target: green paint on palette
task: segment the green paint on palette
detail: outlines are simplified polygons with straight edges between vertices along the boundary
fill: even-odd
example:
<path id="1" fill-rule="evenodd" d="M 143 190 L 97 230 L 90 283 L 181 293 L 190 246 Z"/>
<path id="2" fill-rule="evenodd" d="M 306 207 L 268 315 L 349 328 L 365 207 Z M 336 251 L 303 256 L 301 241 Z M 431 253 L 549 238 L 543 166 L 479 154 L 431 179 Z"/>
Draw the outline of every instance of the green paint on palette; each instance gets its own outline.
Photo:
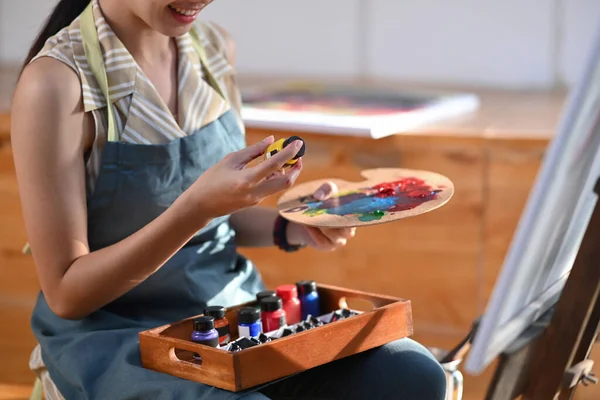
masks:
<path id="1" fill-rule="evenodd" d="M 305 214 L 306 214 L 313 217 L 315 216 L 322 215 L 327 213 L 327 209 L 310 209 L 305 212 Z"/>
<path id="2" fill-rule="evenodd" d="M 370 213 L 365 213 L 359 216 L 358 219 L 362 222 L 369 222 L 377 220 L 380 220 L 385 214 L 385 212 L 378 210 L 375 211 Z"/>

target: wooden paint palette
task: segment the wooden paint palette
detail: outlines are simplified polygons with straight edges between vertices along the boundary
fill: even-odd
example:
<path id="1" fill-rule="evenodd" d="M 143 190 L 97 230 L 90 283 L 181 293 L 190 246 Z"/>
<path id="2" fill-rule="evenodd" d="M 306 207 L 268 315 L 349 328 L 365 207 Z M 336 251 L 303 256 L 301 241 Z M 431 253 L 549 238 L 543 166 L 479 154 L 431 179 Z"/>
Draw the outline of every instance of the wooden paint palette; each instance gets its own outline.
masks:
<path id="1" fill-rule="evenodd" d="M 282 195 L 278 202 L 279 214 L 288 220 L 304 225 L 322 227 L 355 227 L 385 223 L 425 213 L 437 209 L 449 201 L 454 192 L 453 183 L 446 177 L 439 174 L 427 171 L 390 168 L 365 170 L 361 174 L 366 180 L 359 182 L 352 182 L 336 179 L 323 179 L 296 185 Z M 316 200 L 312 195 L 324 182 L 334 182 L 338 187 L 338 193 L 324 201 Z"/>

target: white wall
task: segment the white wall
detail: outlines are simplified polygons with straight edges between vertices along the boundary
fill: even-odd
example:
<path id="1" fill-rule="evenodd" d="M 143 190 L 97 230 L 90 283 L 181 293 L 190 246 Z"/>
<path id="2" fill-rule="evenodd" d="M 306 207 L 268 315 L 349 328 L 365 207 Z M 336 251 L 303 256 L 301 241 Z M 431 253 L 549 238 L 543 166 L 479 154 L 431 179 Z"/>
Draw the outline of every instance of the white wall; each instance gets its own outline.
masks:
<path id="1" fill-rule="evenodd" d="M 237 61 L 239 73 L 318 76 L 369 77 L 524 88 L 531 87 L 549 87 L 563 83 L 571 84 L 577 79 L 594 33 L 600 26 L 600 0 L 421 0 L 417 1 L 399 0 L 216 0 L 204 13 L 203 18 L 218 22 L 230 31 L 236 40 L 238 50 Z M 40 25 L 56 0 L 0 0 L 0 62 L 21 62 Z"/>
<path id="2" fill-rule="evenodd" d="M 0 0 L 0 63 L 20 63 L 25 57 L 32 43 L 45 20 L 55 4 L 57 0 Z"/>

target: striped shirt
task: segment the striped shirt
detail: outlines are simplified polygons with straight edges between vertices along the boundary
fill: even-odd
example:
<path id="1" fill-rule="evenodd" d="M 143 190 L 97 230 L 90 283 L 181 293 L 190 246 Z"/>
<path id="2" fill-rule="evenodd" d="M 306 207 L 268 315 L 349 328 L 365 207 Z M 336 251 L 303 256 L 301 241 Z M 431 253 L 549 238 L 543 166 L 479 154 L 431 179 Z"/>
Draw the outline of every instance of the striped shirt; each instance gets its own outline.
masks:
<path id="1" fill-rule="evenodd" d="M 110 97 L 121 141 L 143 145 L 152 144 L 162 144 L 191 134 L 214 121 L 230 109 L 235 110 L 242 132 L 244 127 L 241 118 L 241 99 L 234 75 L 234 68 L 226 56 L 227 42 L 224 31 L 212 23 L 199 23 L 195 25 L 206 53 L 207 64 L 205 68 L 209 69 L 221 88 L 227 102 L 205 81 L 199 57 L 192 44 L 191 35 L 187 34 L 176 38 L 178 53 L 178 109 L 175 117 L 160 96 L 154 86 L 104 19 L 97 0 L 93 0 L 93 11 L 108 78 Z M 107 139 L 108 120 L 106 99 L 87 62 L 82 42 L 79 17 L 74 22 L 47 40 L 45 46 L 32 61 L 42 57 L 51 57 L 64 63 L 73 69 L 80 78 L 85 112 L 91 112 L 95 122 L 95 135 L 91 150 L 85 160 L 87 192 L 88 197 L 93 193 L 100 166 L 103 149 Z M 50 400 L 63 398 L 52 381 L 44 365 L 39 344 L 30 356 L 30 367 L 41 380 L 46 398 Z"/>
<path id="2" fill-rule="evenodd" d="M 205 67 L 209 69 L 219 84 L 227 102 L 205 81 L 199 57 L 192 44 L 191 35 L 187 33 L 175 39 L 178 50 L 178 109 L 175 118 L 151 82 L 105 20 L 96 0 L 93 0 L 93 8 L 95 21 L 107 74 L 111 101 L 121 141 L 139 144 L 161 144 L 191 134 L 217 119 L 232 107 L 236 112 L 240 126 L 243 130 L 240 95 L 235 81 L 234 68 L 227 58 L 226 51 L 227 44 L 222 29 L 211 23 L 198 23 L 196 27 L 206 52 L 207 63 Z M 85 112 L 92 112 L 95 123 L 95 137 L 90 154 L 86 160 L 87 191 L 89 196 L 93 191 L 100 167 L 102 151 L 107 135 L 106 99 L 87 62 L 82 42 L 79 17 L 71 25 L 63 29 L 47 41 L 44 47 L 32 61 L 42 57 L 52 57 L 71 67 L 79 76 L 82 83 L 82 93 Z"/>

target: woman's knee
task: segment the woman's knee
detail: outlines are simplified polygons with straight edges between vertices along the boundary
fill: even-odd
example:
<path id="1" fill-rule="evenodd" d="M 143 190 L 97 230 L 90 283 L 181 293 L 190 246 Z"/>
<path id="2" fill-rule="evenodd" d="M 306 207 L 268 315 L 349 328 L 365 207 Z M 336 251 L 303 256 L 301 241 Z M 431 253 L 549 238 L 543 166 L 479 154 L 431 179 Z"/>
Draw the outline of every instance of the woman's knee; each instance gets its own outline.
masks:
<path id="1" fill-rule="evenodd" d="M 381 377 L 386 377 L 384 385 L 380 385 L 381 398 L 394 398 L 410 400 L 416 399 L 423 400 L 444 400 L 446 391 L 446 376 L 441 366 L 427 349 L 413 340 L 403 339 L 367 352 L 363 371 L 368 374 L 369 380 L 381 381 Z"/>

